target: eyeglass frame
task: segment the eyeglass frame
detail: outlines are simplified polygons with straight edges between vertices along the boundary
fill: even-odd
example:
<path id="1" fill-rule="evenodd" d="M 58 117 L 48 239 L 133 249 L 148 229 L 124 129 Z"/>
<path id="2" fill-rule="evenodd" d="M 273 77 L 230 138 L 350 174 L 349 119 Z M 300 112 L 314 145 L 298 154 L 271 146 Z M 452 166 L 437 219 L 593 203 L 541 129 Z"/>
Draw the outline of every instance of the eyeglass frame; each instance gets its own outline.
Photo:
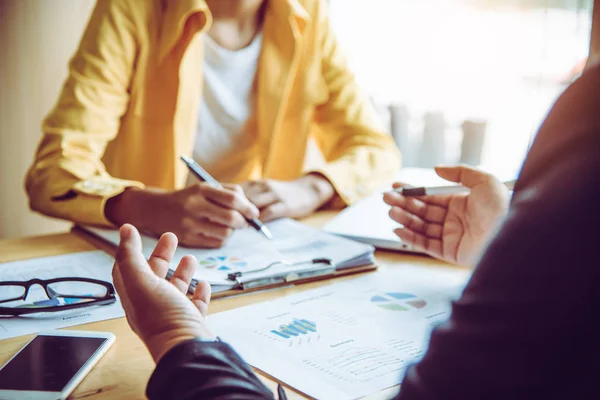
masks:
<path id="1" fill-rule="evenodd" d="M 55 312 L 87 307 L 94 305 L 106 305 L 114 303 L 116 299 L 114 286 L 109 282 L 90 278 L 76 277 L 61 277 L 63 278 L 43 279 L 33 279 L 26 281 L 6 281 L 0 282 L 0 289 L 3 286 L 20 286 L 26 288 L 22 296 L 5 300 L 0 300 L 0 304 L 13 301 L 24 300 L 27 298 L 30 288 L 36 284 L 41 286 L 50 300 L 59 297 L 66 298 L 89 299 L 95 300 L 88 302 L 36 308 L 24 307 L 4 307 L 0 306 L 0 316 L 15 316 L 46 312 Z M 97 284 L 103 286 L 107 289 L 106 295 L 100 298 L 93 296 L 76 296 L 60 295 L 62 296 L 51 295 L 48 290 L 48 285 L 58 282 L 83 282 Z"/>

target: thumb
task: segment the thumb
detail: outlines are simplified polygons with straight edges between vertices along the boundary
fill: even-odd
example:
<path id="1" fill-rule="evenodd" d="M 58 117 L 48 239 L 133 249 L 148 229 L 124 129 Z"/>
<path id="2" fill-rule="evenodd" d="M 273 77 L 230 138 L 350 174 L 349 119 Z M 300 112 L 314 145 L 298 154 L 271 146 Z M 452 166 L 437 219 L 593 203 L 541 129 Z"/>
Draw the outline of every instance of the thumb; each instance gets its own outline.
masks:
<path id="1" fill-rule="evenodd" d="M 464 165 L 458 165 L 456 166 L 436 166 L 435 169 L 436 173 L 441 177 L 449 181 L 457 183 L 469 188 L 472 188 L 480 184 L 488 182 L 495 178 L 490 174 L 472 167 Z"/>
<path id="2" fill-rule="evenodd" d="M 134 278 L 138 275 L 147 272 L 145 269 L 149 270 L 149 266 L 142 252 L 142 243 L 140 235 L 135 227 L 129 224 L 125 224 L 120 229 L 120 242 L 116 252 L 115 258 L 119 271 L 125 282 L 132 278 Z"/>
<path id="3" fill-rule="evenodd" d="M 245 195 L 245 192 L 243 186 L 238 184 L 231 184 L 227 183 L 222 185 L 225 188 L 234 191 L 243 195 Z"/>

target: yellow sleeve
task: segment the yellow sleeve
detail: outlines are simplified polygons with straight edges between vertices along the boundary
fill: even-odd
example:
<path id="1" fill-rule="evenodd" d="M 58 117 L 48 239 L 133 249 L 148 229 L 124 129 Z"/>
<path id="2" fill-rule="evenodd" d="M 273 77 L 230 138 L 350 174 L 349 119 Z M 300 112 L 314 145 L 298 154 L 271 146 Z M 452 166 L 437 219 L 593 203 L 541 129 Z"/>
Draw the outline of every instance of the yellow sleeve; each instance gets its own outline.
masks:
<path id="1" fill-rule="evenodd" d="M 317 0 L 317 10 L 313 15 L 316 19 L 319 40 L 321 44 L 323 77 L 327 87 L 328 100 L 316 109 L 316 120 L 318 127 L 315 137 L 327 161 L 325 166 L 312 172 L 319 172 L 328 178 L 345 204 L 350 204 L 371 193 L 378 187 L 391 181 L 400 168 L 400 154 L 391 136 L 380 128 L 381 124 L 375 111 L 365 95 L 361 93 L 348 66 L 331 28 L 325 6 Z"/>
<path id="2" fill-rule="evenodd" d="M 104 215 L 104 205 L 108 199 L 122 192 L 126 187 L 135 186 L 142 187 L 141 183 L 117 179 L 109 176 L 101 161 L 106 145 L 118 132 L 121 117 L 126 111 L 129 101 L 129 87 L 137 50 L 134 22 L 128 7 L 131 2 L 116 0 L 98 0 L 77 50 L 69 65 L 69 72 L 56 106 L 45 119 L 42 125 L 43 136 L 36 153 L 34 161 L 26 176 L 26 188 L 32 209 L 50 216 L 68 219 L 78 223 L 102 225 L 111 225 Z"/>

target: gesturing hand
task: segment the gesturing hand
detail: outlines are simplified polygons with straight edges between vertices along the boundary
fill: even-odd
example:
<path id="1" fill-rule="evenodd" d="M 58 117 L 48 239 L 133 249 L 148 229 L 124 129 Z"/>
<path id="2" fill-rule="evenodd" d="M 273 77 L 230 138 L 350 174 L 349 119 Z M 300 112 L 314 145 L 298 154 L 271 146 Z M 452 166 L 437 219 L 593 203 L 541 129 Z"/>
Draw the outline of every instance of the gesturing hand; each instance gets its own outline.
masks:
<path id="1" fill-rule="evenodd" d="M 391 206 L 390 217 L 404 226 L 394 231 L 403 241 L 419 250 L 446 261 L 465 265 L 473 262 L 492 233 L 496 225 L 506 213 L 509 197 L 508 189 L 495 177 L 477 169 L 465 166 L 436 167 L 437 174 L 444 179 L 461 184 L 471 189 L 469 193 L 440 196 L 428 196 L 409 198 L 395 192 L 386 193 L 383 200 Z M 395 189 L 404 185 L 394 184 Z"/>
<path id="2" fill-rule="evenodd" d="M 251 181 L 241 184 L 248 199 L 260 210 L 260 219 L 264 221 L 268 221 L 283 217 L 299 218 L 308 216 L 332 198 L 335 192 L 330 182 L 325 178 L 319 175 L 313 174 L 309 174 L 292 181 L 265 180 Z"/>
<path id="3" fill-rule="evenodd" d="M 195 338 L 214 339 L 214 335 L 209 329 L 205 320 L 211 293 L 210 285 L 206 282 L 199 282 L 191 300 L 185 296 L 196 268 L 197 262 L 193 256 L 187 256 L 182 259 L 170 281 L 165 280 L 171 260 L 177 247 L 177 237 L 170 232 L 162 235 L 150 259 L 146 260 L 142 253 L 142 247 L 140 235 L 132 225 L 124 225 L 120 230 L 121 241 L 116 254 L 116 261 L 113 271 L 113 280 L 125 311 L 129 324 L 145 344 L 156 362 L 170 349 L 180 342 Z"/>

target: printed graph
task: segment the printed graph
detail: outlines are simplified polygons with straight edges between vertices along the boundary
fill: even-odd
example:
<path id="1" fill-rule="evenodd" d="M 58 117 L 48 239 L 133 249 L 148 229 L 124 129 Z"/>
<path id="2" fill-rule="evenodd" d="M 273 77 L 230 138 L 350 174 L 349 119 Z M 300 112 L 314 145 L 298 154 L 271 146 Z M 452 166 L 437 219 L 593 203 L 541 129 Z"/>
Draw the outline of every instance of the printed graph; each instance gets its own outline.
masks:
<path id="1" fill-rule="evenodd" d="M 214 269 L 222 271 L 238 270 L 238 269 L 246 267 L 249 264 L 244 260 L 238 257 L 218 256 L 213 256 L 205 258 L 199 261 L 199 266 L 210 269 Z"/>
<path id="2" fill-rule="evenodd" d="M 354 384 L 365 383 L 377 379 L 383 379 L 390 380 L 390 386 L 399 382 L 400 372 L 412 361 L 419 358 L 422 354 L 417 343 L 411 341 L 396 340 L 387 342 L 380 346 L 373 346 L 355 345 L 343 342 L 330 347 L 335 350 L 325 351 L 318 355 L 305 357 L 302 361 L 305 366 L 315 369 L 321 374 L 325 374 L 341 383 L 348 384 Z"/>
<path id="3" fill-rule="evenodd" d="M 415 295 L 410 293 L 396 292 L 390 292 L 377 295 L 371 297 L 371 302 L 381 308 L 393 311 L 408 311 L 412 309 L 421 309 L 427 306 L 427 301 L 420 299 Z"/>
<path id="4" fill-rule="evenodd" d="M 317 332 L 317 327 L 316 323 L 305 319 L 293 319 L 293 321 L 287 324 L 280 325 L 278 328 L 270 331 L 275 336 L 285 339 L 290 339 Z"/>

